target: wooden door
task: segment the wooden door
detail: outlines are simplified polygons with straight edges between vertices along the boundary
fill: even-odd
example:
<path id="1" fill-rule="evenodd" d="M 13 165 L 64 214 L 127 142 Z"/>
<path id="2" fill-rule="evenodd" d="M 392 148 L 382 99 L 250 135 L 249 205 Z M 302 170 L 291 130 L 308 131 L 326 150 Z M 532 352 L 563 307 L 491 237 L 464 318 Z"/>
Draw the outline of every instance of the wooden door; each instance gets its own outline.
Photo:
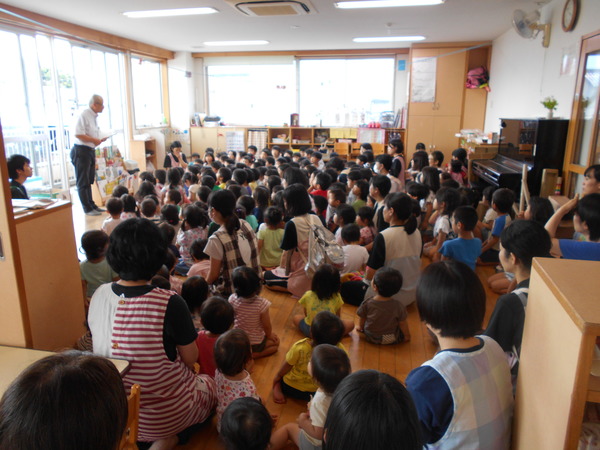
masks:
<path id="1" fill-rule="evenodd" d="M 597 68 L 600 64 L 600 30 L 583 39 L 580 53 L 578 75 L 571 116 L 564 167 L 564 193 L 570 197 L 581 191 L 586 168 L 593 164 L 600 164 L 600 128 L 599 124 L 600 86 L 597 80 Z"/>
<path id="2" fill-rule="evenodd" d="M 433 128 L 433 146 L 432 150 L 438 150 L 444 152 L 444 161 L 450 161 L 452 151 L 459 147 L 459 140 L 455 135 L 460 132 L 461 120 L 461 116 L 444 116 L 442 117 L 435 117 Z"/>
<path id="3" fill-rule="evenodd" d="M 415 150 L 416 144 L 420 142 L 424 143 L 427 149 L 431 151 L 434 138 L 433 134 L 434 132 L 434 117 L 431 115 L 416 116 L 410 115 L 408 119 L 407 130 L 407 142 L 405 142 L 405 153 L 408 161 L 411 157 Z"/>
<path id="4" fill-rule="evenodd" d="M 437 61 L 436 90 L 436 96 L 434 104 L 433 113 L 436 116 L 449 116 L 453 115 L 460 116 L 462 113 L 465 89 L 465 79 L 467 59 L 467 50 L 459 48 L 444 48 L 439 51 Z"/>

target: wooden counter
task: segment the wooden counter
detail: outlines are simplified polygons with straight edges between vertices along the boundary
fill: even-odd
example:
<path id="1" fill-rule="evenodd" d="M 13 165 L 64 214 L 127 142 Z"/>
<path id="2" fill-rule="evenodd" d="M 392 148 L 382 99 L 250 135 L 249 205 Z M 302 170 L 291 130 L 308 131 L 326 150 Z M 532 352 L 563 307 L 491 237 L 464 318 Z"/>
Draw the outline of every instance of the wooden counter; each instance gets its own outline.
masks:
<path id="1" fill-rule="evenodd" d="M 600 331 L 600 262 L 580 261 L 562 259 L 536 258 L 533 265 L 523 337 L 517 387 L 513 437 L 513 449 L 569 449 L 576 448 L 581 428 L 586 400 L 600 402 L 600 379 L 590 374 L 596 339 Z"/>

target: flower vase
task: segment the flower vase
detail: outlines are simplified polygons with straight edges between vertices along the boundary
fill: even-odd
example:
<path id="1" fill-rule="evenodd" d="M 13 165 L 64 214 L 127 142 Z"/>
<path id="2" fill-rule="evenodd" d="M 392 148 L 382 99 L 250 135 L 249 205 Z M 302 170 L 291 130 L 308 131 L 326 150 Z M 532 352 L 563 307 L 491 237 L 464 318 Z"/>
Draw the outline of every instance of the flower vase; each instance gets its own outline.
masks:
<path id="1" fill-rule="evenodd" d="M 553 109 L 548 109 L 547 118 L 548 119 L 553 119 Z"/>

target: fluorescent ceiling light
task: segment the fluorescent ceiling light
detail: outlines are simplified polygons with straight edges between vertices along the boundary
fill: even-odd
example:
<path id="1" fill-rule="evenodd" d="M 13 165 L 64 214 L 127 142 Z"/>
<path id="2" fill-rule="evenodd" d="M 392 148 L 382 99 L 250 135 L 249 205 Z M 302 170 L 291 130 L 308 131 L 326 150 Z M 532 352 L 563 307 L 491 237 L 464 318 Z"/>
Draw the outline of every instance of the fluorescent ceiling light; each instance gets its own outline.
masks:
<path id="1" fill-rule="evenodd" d="M 385 37 L 373 37 L 353 38 L 353 41 L 357 43 L 380 42 L 397 42 L 418 41 L 425 40 L 425 36 L 387 36 Z"/>
<path id="2" fill-rule="evenodd" d="M 177 16 L 198 15 L 218 13 L 218 10 L 211 7 L 200 7 L 196 8 L 187 8 L 171 9 L 153 10 L 133 11 L 125 12 L 122 14 L 130 18 L 139 18 L 160 17 Z"/>
<path id="3" fill-rule="evenodd" d="M 210 41 L 202 43 L 206 46 L 243 46 L 260 45 L 264 45 L 269 44 L 269 41 L 263 40 L 250 40 L 246 41 Z"/>
<path id="4" fill-rule="evenodd" d="M 334 3 L 335 7 L 342 9 L 376 8 L 387 7 L 421 6 L 442 4 L 446 0 L 364 0 L 360 1 L 343 1 Z"/>

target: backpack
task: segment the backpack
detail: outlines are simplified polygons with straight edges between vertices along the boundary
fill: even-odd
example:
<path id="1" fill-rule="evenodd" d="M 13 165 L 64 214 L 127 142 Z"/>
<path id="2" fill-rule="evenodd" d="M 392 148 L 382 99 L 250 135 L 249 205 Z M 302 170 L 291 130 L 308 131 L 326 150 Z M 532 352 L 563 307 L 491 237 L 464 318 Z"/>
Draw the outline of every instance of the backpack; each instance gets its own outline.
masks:
<path id="1" fill-rule="evenodd" d="M 481 66 L 476 68 L 475 68 L 468 71 L 465 86 L 472 89 L 482 88 L 489 92 L 490 91 L 489 84 L 489 73 L 485 67 Z"/>
<path id="2" fill-rule="evenodd" d="M 334 235 L 329 230 L 324 227 L 311 224 L 309 229 L 308 248 L 308 258 L 306 262 L 305 270 L 308 277 L 312 278 L 318 267 L 323 264 L 332 264 L 336 269 L 341 270 L 344 265 L 344 253 L 342 248 L 337 242 Z"/>

